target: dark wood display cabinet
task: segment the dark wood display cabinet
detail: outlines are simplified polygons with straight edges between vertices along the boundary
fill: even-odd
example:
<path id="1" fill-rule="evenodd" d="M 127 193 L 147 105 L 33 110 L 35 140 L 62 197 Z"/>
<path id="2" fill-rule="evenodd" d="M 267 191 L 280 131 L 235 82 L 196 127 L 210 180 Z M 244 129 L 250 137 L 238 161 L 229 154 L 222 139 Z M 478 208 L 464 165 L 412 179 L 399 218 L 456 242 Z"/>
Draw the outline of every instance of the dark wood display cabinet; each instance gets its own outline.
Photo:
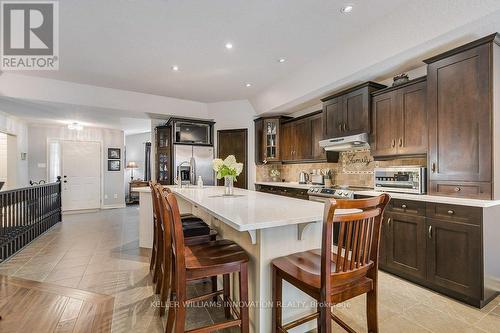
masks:
<path id="1" fill-rule="evenodd" d="M 500 70 L 498 57 L 500 38 L 498 34 L 494 34 L 426 60 L 428 76 L 427 89 L 427 107 L 429 119 L 429 141 L 428 164 L 430 172 L 429 194 L 486 199 L 493 199 L 493 167 L 500 168 L 493 163 L 494 136 L 499 134 L 493 130 L 494 118 L 499 116 L 494 103 L 499 97 L 499 87 L 495 86 Z"/>
<path id="2" fill-rule="evenodd" d="M 385 88 L 386 86 L 370 81 L 342 91 L 322 99 L 323 105 L 323 129 L 325 138 L 331 138 L 340 137 L 363 133 L 371 133 L 370 117 L 371 113 L 371 93 L 379 89 Z"/>
<path id="3" fill-rule="evenodd" d="M 171 174 L 171 166 L 172 162 L 171 157 L 172 146 L 171 135 L 171 126 L 160 126 L 156 128 L 156 161 L 155 165 L 156 169 L 156 181 L 164 185 L 170 184 Z"/>
<path id="4" fill-rule="evenodd" d="M 427 135 L 426 86 L 426 77 L 422 77 L 408 82 L 399 86 L 382 89 L 372 93 L 373 98 L 372 103 L 372 133 L 370 143 L 372 157 L 378 158 L 398 156 L 425 155 L 427 152 Z"/>
<path id="5" fill-rule="evenodd" d="M 255 132 L 255 164 L 264 164 L 270 162 L 279 162 L 281 159 L 280 153 L 281 131 L 281 125 L 282 121 L 290 118 L 291 117 L 278 116 L 276 117 L 262 117 L 254 120 Z"/>
<path id="6" fill-rule="evenodd" d="M 477 307 L 482 307 L 499 294 L 491 275 L 500 272 L 500 263 L 493 260 L 484 260 L 486 256 L 498 256 L 500 247 L 495 240 L 483 237 L 484 233 L 496 232 L 500 230 L 495 220 L 489 217 L 500 213 L 500 208 L 485 208 L 393 199 L 387 207 L 382 224 L 379 267 L 384 270 Z"/>

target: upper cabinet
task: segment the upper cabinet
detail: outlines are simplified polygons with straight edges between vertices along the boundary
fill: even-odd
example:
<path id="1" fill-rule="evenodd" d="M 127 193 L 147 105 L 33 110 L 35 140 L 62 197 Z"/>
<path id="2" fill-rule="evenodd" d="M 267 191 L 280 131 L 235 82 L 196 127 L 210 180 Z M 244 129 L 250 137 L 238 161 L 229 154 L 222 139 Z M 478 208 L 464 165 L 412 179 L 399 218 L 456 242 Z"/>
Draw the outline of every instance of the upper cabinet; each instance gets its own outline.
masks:
<path id="1" fill-rule="evenodd" d="M 371 93 L 379 89 L 385 88 L 386 86 L 372 82 L 367 82 L 362 84 L 335 94 L 326 98 L 322 99 L 323 105 L 323 132 L 325 138 L 330 138 L 346 136 L 362 133 L 371 133 L 371 128 L 370 123 Z"/>
<path id="2" fill-rule="evenodd" d="M 263 117 L 255 120 L 255 140 L 256 144 L 255 149 L 256 156 L 255 158 L 256 164 L 260 164 L 270 162 L 276 162 L 281 160 L 280 153 L 281 127 L 281 123 L 284 119 L 288 119 L 290 117 Z"/>
<path id="3" fill-rule="evenodd" d="M 282 161 L 322 161 L 326 159 L 325 151 L 319 147 L 319 141 L 322 139 L 323 121 L 321 110 L 311 114 L 284 122 L 282 129 L 282 134 L 281 155 Z"/>
<path id="4" fill-rule="evenodd" d="M 429 194 L 488 199 L 492 198 L 493 133 L 494 115 L 493 109 L 494 95 L 493 79 L 498 73 L 498 50 L 499 36 L 494 34 L 424 61 L 428 64 L 427 105 L 429 120 L 429 141 L 428 164 L 430 171 Z"/>
<path id="5" fill-rule="evenodd" d="M 419 155 L 426 154 L 427 150 L 427 123 L 426 100 L 426 78 L 424 77 L 409 82 L 399 86 L 387 88 L 373 93 L 372 108 L 372 123 L 371 152 L 374 157 L 383 157 L 409 155 Z"/>

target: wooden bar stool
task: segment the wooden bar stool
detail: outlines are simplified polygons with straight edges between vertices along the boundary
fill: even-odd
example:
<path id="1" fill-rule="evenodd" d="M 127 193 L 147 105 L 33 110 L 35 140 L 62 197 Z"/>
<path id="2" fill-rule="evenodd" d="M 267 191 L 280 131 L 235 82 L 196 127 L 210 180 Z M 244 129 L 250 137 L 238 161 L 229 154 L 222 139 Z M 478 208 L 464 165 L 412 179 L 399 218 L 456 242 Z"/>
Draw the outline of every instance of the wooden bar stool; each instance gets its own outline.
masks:
<path id="1" fill-rule="evenodd" d="M 168 295 L 169 280 L 164 281 L 162 277 L 166 276 L 161 272 L 161 264 L 163 261 L 163 236 L 164 232 L 163 228 L 161 206 L 161 191 L 169 191 L 168 187 L 163 187 L 159 184 L 154 184 L 150 183 L 153 207 L 153 243 L 150 267 L 153 278 L 153 283 L 156 283 L 155 293 L 160 293 L 160 301 L 165 302 Z M 186 242 L 190 244 L 198 244 L 208 242 L 216 239 L 217 231 L 212 229 L 201 219 L 191 214 L 187 214 L 182 216 L 183 231 L 186 238 Z M 217 278 L 212 278 L 212 289 L 217 290 Z M 160 315 L 164 314 L 161 308 Z"/>
<path id="2" fill-rule="evenodd" d="M 171 243 L 164 242 L 166 254 L 168 250 L 167 248 L 170 244 L 172 260 L 165 260 L 165 266 L 172 264 L 172 283 L 170 297 L 170 306 L 168 310 L 166 333 L 178 333 L 185 332 L 186 309 L 190 304 L 212 298 L 222 294 L 224 302 L 226 321 L 190 330 L 189 333 L 207 333 L 231 327 L 239 326 L 241 331 L 245 333 L 249 332 L 248 285 L 248 276 L 247 265 L 249 258 L 246 252 L 234 242 L 227 240 L 219 240 L 197 245 L 186 245 L 182 229 L 182 224 L 177 201 L 174 194 L 163 192 L 162 197 L 162 205 L 165 211 L 163 222 L 165 226 L 165 240 L 170 236 Z M 214 291 L 208 294 L 189 299 L 187 297 L 187 282 L 209 277 L 215 277 L 219 275 L 223 275 L 223 290 Z M 239 311 L 234 305 L 230 297 L 229 275 L 233 273 L 238 273 L 240 302 Z M 231 318 L 231 312 L 235 314 L 235 319 Z M 169 267 L 165 267 L 165 272 L 168 274 Z"/>
<path id="3" fill-rule="evenodd" d="M 348 332 L 355 332 L 331 311 L 331 306 L 365 293 L 367 294 L 367 320 L 369 332 L 378 332 L 377 306 L 377 281 L 379 246 L 382 215 L 386 206 L 390 199 L 389 195 L 383 194 L 375 198 L 356 200 L 332 200 L 326 203 L 323 226 L 321 250 L 314 250 L 297 253 L 276 259 L 272 261 L 273 287 L 273 332 L 286 332 L 291 329 L 312 320 L 316 319 L 318 323 L 318 331 L 322 333 L 330 333 L 332 329 L 332 319 Z M 283 279 L 318 301 L 317 312 L 287 324 L 283 325 L 281 308 L 282 296 L 282 283 Z M 358 213 L 335 215 L 335 209 L 359 209 Z M 338 235 L 334 230 L 334 226 L 338 225 Z M 336 245 L 335 252 L 332 252 L 332 245 Z"/>

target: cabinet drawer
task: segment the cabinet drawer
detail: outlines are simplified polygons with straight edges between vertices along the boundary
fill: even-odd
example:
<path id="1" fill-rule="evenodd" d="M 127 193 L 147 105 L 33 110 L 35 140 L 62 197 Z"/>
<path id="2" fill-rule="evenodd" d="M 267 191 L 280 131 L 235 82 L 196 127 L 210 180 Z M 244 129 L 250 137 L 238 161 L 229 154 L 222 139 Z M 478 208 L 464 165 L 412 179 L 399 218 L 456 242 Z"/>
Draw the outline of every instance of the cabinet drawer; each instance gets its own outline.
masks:
<path id="1" fill-rule="evenodd" d="M 387 207 L 388 211 L 396 213 L 401 213 L 413 215 L 425 216 L 425 202 L 407 200 L 399 199 L 391 199 Z"/>
<path id="2" fill-rule="evenodd" d="M 428 203 L 426 216 L 429 218 L 444 220 L 452 222 L 466 223 L 468 224 L 481 225 L 482 217 L 482 208 L 478 207 L 474 207 L 457 205 L 442 204 L 432 203 Z"/>
<path id="3" fill-rule="evenodd" d="M 436 195 L 449 196 L 469 198 L 480 199 L 491 199 L 491 191 L 492 185 L 488 182 L 459 182 L 437 181 L 431 181 L 430 186 L 430 194 Z"/>

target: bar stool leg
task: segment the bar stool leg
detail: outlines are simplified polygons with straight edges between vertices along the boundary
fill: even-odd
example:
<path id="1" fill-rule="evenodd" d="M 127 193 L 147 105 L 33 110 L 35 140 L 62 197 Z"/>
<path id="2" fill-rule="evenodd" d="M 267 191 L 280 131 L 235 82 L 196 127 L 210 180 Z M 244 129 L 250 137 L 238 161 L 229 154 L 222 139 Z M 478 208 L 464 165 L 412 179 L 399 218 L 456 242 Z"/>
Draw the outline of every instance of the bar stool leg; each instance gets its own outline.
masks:
<path id="1" fill-rule="evenodd" d="M 282 326 L 282 281 L 281 277 L 277 273 L 276 269 L 273 265 L 272 270 L 272 291 L 273 297 L 272 302 L 272 333 L 280 332 L 278 328 Z"/>
<path id="2" fill-rule="evenodd" d="M 217 276 L 213 276 L 212 278 L 211 276 L 212 292 L 217 292 L 218 289 Z M 217 302 L 218 299 L 217 296 L 214 296 L 213 301 L 216 302 Z"/>
<path id="3" fill-rule="evenodd" d="M 172 260 L 167 260 L 164 267 L 165 271 L 164 275 L 161 282 L 160 297 L 160 304 L 165 305 L 167 301 L 167 297 L 171 282 L 171 271 L 172 273 L 171 264 Z M 164 309 L 162 305 L 160 312 L 160 317 L 162 317 L 164 313 Z"/>
<path id="4" fill-rule="evenodd" d="M 325 301 L 319 300 L 324 304 L 321 304 L 320 309 L 320 325 L 318 331 L 322 333 L 331 333 L 332 331 L 332 322 L 331 315 L 330 310 L 331 312 L 331 306 L 329 301 Z"/>
<path id="5" fill-rule="evenodd" d="M 155 245 L 157 241 L 156 228 L 156 221 L 154 221 L 153 232 L 153 243 L 151 256 L 150 267 L 150 272 L 152 273 L 153 277 L 153 282 L 155 282 L 154 268 L 156 260 L 156 256 Z"/>
<path id="6" fill-rule="evenodd" d="M 230 275 L 228 274 L 224 274 L 223 277 L 223 302 L 226 320 L 231 318 L 231 311 L 230 307 L 228 303 L 230 300 Z"/>
<path id="7" fill-rule="evenodd" d="M 177 333 L 177 332 L 181 333 L 185 332 L 186 307 L 186 302 L 185 287 L 184 290 L 179 290 L 177 296 L 176 312 L 175 319 L 175 328 L 174 332 Z"/>
<path id="8" fill-rule="evenodd" d="M 378 333 L 378 329 L 377 308 L 377 289 L 376 285 L 375 285 L 373 290 L 367 293 L 366 305 L 367 317 L 367 322 L 368 332 L 371 333 Z"/>
<path id="9" fill-rule="evenodd" d="M 249 333 L 249 320 L 248 287 L 248 276 L 247 263 L 243 263 L 240 267 L 239 278 L 239 289 L 241 308 L 240 306 L 241 328 L 241 333 Z"/>

